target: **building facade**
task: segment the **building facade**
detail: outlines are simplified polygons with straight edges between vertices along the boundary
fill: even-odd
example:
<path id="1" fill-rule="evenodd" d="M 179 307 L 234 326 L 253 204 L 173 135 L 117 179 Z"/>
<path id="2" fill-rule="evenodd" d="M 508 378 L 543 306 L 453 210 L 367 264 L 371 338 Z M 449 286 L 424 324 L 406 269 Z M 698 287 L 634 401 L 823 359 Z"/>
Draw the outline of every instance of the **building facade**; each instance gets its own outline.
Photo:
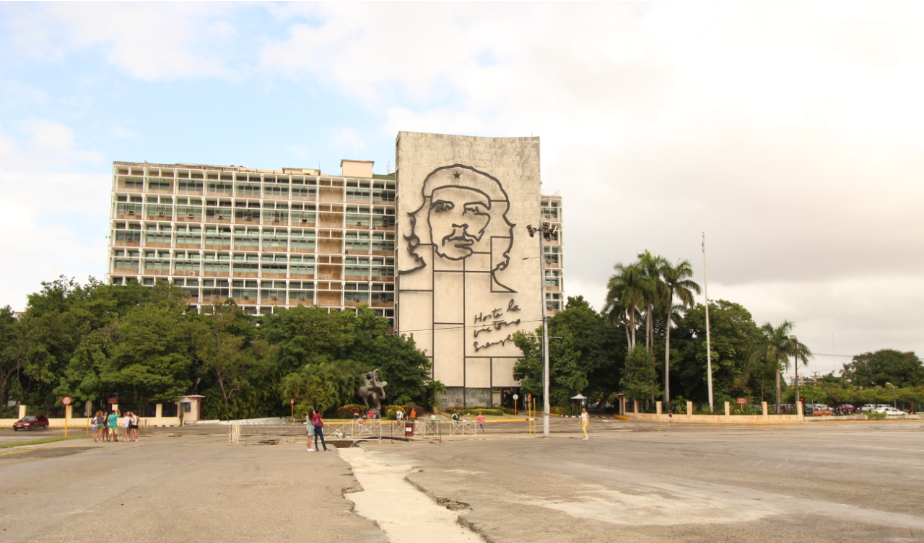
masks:
<path id="1" fill-rule="evenodd" d="M 398 139 L 398 174 L 375 175 L 372 162 L 343 160 L 339 176 L 301 167 L 266 170 L 232 166 L 113 162 L 108 279 L 113 284 L 136 282 L 150 286 L 162 279 L 182 288 L 195 309 L 231 298 L 249 314 L 262 315 L 295 305 L 316 305 L 344 311 L 365 304 L 392 322 L 398 333 L 411 333 L 434 363 L 434 377 L 451 389 L 444 406 L 500 404 L 500 392 L 517 388 L 511 372 L 518 351 L 506 337 L 517 329 L 532 330 L 539 326 L 542 295 L 550 315 L 563 308 L 562 198 L 540 195 L 538 138 L 480 138 L 401 133 Z M 471 209 L 472 202 L 459 200 L 457 212 L 469 212 L 494 228 L 473 242 L 472 231 L 437 251 L 420 237 L 413 243 L 412 217 L 427 223 L 427 240 L 434 224 L 439 235 L 452 237 L 452 202 L 443 204 L 448 220 L 439 224 L 433 212 L 422 213 L 423 170 L 438 162 L 443 169 L 432 180 L 441 184 L 438 196 L 453 192 L 445 181 L 461 171 L 471 195 L 480 190 L 488 194 L 481 209 Z M 441 299 L 459 300 L 460 288 L 468 287 L 467 308 L 457 316 L 431 313 L 425 327 L 414 282 L 428 273 L 436 274 L 430 289 L 430 307 L 442 307 Z M 432 140 L 452 147 L 493 148 L 494 161 L 476 160 L 474 155 L 426 155 L 424 147 Z M 526 224 L 537 226 L 542 220 L 556 227 L 544 239 L 545 286 L 539 280 L 538 240 L 526 235 Z M 414 272 L 409 242 L 428 265 L 436 255 L 430 270 Z M 445 319 L 462 327 L 462 335 L 435 331 Z M 471 272 L 461 284 L 450 277 L 453 264 Z M 505 324 L 495 324 L 493 309 L 504 297 Z M 483 297 L 473 297 L 478 276 L 490 277 Z M 486 250 L 471 250 L 475 258 L 460 257 L 476 244 L 488 243 Z M 485 314 L 478 323 L 469 322 L 476 307 Z M 492 214 L 506 206 L 506 216 Z M 448 355 L 458 348 L 465 356 Z"/>

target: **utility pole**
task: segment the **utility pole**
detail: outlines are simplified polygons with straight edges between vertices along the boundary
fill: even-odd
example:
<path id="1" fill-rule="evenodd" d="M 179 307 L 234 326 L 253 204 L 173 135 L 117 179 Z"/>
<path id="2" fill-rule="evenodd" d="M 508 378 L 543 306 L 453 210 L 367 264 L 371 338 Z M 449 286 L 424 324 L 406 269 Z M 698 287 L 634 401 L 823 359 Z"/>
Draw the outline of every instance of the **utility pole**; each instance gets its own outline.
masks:
<path id="1" fill-rule="evenodd" d="M 710 412 L 714 411 L 713 387 L 713 383 L 711 365 L 711 340 L 710 331 L 709 308 L 707 273 L 705 243 L 705 235 L 703 231 L 702 238 L 702 246 L 704 265 L 704 287 L 705 305 L 706 327 L 707 349 L 707 371 L 708 393 Z"/>

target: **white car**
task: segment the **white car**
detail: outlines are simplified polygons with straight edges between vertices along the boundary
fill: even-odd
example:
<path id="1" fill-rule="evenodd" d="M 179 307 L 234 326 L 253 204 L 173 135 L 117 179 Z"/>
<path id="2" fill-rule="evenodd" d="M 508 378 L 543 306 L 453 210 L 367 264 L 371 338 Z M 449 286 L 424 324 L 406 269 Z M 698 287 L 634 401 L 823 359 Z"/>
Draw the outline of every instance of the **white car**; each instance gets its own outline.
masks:
<path id="1" fill-rule="evenodd" d="M 886 416 L 893 415 L 906 415 L 907 413 L 892 407 L 879 407 L 873 412 L 878 413 L 888 415 Z"/>
<path id="2" fill-rule="evenodd" d="M 877 412 L 878 409 L 892 407 L 887 404 L 865 404 L 861 409 L 862 412 L 867 413 Z"/>

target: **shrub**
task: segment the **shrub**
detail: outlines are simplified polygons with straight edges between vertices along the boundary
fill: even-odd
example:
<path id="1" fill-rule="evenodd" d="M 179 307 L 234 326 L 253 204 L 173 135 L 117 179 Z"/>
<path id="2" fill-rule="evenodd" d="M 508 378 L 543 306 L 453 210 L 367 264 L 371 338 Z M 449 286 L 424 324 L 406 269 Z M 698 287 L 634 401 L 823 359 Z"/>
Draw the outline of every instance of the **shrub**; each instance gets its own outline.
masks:
<path id="1" fill-rule="evenodd" d="M 868 413 L 866 414 L 869 420 L 882 420 L 886 419 L 886 414 L 884 413 Z"/>
<path id="2" fill-rule="evenodd" d="M 399 409 L 404 410 L 403 406 L 397 405 L 386 405 L 382 407 L 383 418 L 392 420 L 396 420 L 396 414 Z"/>
<path id="3" fill-rule="evenodd" d="M 461 413 L 466 414 L 476 415 L 480 412 L 484 415 L 501 416 L 505 415 L 503 409 L 485 408 L 468 408 L 466 409 L 460 410 Z"/>
<path id="4" fill-rule="evenodd" d="M 566 411 L 566 408 L 560 407 L 550 407 L 550 413 L 562 416 L 560 415 L 565 415 Z"/>
<path id="5" fill-rule="evenodd" d="M 363 405 L 357 404 L 347 404 L 337 409 L 338 418 L 347 419 L 351 419 L 354 413 L 358 413 L 363 414 L 367 412 L 367 408 Z"/>

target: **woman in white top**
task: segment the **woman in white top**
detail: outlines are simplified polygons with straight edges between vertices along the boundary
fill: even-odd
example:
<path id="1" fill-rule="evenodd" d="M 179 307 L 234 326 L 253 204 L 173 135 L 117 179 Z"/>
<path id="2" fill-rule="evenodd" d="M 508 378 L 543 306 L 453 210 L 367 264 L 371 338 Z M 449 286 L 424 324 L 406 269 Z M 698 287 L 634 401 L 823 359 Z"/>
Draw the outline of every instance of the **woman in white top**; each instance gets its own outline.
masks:
<path id="1" fill-rule="evenodd" d="M 588 441 L 589 437 L 587 432 L 587 428 L 589 423 L 589 414 L 585 406 L 581 415 L 581 423 L 583 432 L 585 437 L 583 439 Z"/>

